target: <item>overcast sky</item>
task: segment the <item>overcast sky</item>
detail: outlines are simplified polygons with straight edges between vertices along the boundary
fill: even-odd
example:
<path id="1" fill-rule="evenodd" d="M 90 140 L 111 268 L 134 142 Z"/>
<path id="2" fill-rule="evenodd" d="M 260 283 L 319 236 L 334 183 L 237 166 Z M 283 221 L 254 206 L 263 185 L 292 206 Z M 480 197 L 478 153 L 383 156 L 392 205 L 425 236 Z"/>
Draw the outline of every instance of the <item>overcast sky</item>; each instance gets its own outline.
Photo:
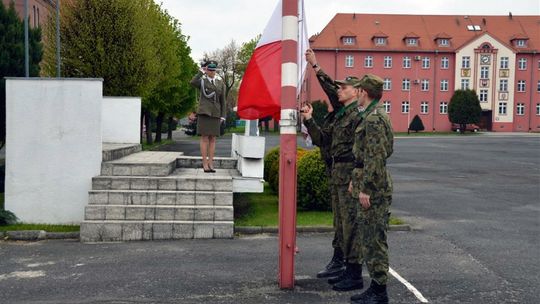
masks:
<path id="1" fill-rule="evenodd" d="M 278 1 L 271 0 L 158 0 L 162 2 L 165 9 L 182 23 L 182 32 L 190 37 L 189 44 L 192 49 L 192 56 L 198 63 L 204 52 L 208 52 L 222 47 L 233 39 L 240 44 L 249 40 L 262 32 Z M 540 0 L 388 0 L 384 1 L 338 0 L 304 0 L 306 8 L 307 29 L 310 36 L 321 31 L 336 13 L 425 14 L 476 15 L 505 15 L 511 12 L 515 15 L 540 15 Z"/>

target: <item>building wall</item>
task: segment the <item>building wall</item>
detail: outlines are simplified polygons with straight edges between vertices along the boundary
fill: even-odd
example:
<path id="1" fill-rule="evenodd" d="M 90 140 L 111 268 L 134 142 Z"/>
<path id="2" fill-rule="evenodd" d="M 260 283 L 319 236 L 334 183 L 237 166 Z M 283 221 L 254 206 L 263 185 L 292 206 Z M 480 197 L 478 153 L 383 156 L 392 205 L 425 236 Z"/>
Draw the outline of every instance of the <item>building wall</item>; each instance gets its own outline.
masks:
<path id="1" fill-rule="evenodd" d="M 28 0 L 28 6 L 29 24 L 32 28 L 44 25 L 50 13 L 54 13 L 55 7 L 56 9 L 55 3 L 51 0 Z M 9 7 L 10 2 L 14 2 L 16 11 L 22 20 L 24 16 L 24 0 L 2 0 L 5 7 Z"/>
<path id="2" fill-rule="evenodd" d="M 102 131 L 103 129 L 102 141 L 106 143 L 126 143 L 139 144 L 141 134 L 140 129 L 141 107 L 141 97 L 103 97 L 102 112 Z"/>

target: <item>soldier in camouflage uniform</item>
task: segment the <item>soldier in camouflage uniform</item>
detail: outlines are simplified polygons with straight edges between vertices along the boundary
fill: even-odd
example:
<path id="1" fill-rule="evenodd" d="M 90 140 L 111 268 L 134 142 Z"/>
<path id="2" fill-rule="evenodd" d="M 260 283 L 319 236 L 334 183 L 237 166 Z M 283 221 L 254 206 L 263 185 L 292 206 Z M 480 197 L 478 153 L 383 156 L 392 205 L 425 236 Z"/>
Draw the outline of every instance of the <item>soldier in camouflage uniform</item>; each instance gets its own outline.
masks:
<path id="1" fill-rule="evenodd" d="M 365 109 L 360 115 L 361 121 L 355 131 L 353 151 L 355 158 L 355 167 L 352 178 L 352 195 L 362 205 L 358 210 L 359 235 L 357 245 L 366 264 L 372 281 L 370 286 L 364 293 L 351 297 L 352 303 L 376 304 L 389 302 L 386 287 L 389 267 L 388 256 L 387 233 L 390 215 L 389 210 L 392 200 L 392 179 L 386 167 L 386 160 L 393 154 L 393 132 L 389 117 L 379 103 L 383 89 L 383 80 L 377 76 L 369 74 L 363 77 L 358 84 L 360 91 L 360 105 Z"/>
<path id="2" fill-rule="evenodd" d="M 332 125 L 331 132 L 326 132 L 317 126 L 312 117 L 313 108 L 308 105 L 303 107 L 302 114 L 306 126 L 314 142 L 331 142 L 330 147 L 332 159 L 332 184 L 338 198 L 337 207 L 342 226 L 343 244 L 343 249 L 346 261 L 346 270 L 338 277 L 329 279 L 329 284 L 334 284 L 333 289 L 337 291 L 347 291 L 357 289 L 361 289 L 363 285 L 361 273 L 361 261 L 357 249 L 354 245 L 357 232 L 357 203 L 348 192 L 348 188 L 354 166 L 354 157 L 352 153 L 352 148 L 354 136 L 354 131 L 359 121 L 357 100 L 358 89 L 354 88 L 359 79 L 353 76 L 349 76 L 344 80 L 334 82 L 340 86 L 338 90 L 338 99 L 344 106 L 335 113 L 335 121 Z"/>
<path id="3" fill-rule="evenodd" d="M 331 261 L 327 264 L 323 270 L 317 273 L 317 278 L 322 278 L 339 276 L 345 268 L 344 256 L 342 247 L 343 247 L 342 225 L 337 207 L 338 201 L 338 195 L 336 189 L 332 184 L 332 160 L 330 148 L 331 148 L 331 137 L 326 141 L 320 141 L 321 137 L 315 137 L 311 133 L 313 144 L 317 145 L 320 149 L 321 157 L 324 161 L 326 166 L 326 170 L 327 182 L 331 198 L 331 204 L 333 215 L 334 237 L 332 243 L 334 249 L 334 253 Z M 326 74 L 317 63 L 315 53 L 309 48 L 305 54 L 307 62 L 311 65 L 316 73 L 319 83 L 329 99 L 326 103 L 328 108 L 328 113 L 325 117 L 320 127 L 323 132 L 330 134 L 332 126 L 335 121 L 335 115 L 343 106 L 339 101 L 337 92 L 339 85 L 335 84 L 333 79 Z"/>

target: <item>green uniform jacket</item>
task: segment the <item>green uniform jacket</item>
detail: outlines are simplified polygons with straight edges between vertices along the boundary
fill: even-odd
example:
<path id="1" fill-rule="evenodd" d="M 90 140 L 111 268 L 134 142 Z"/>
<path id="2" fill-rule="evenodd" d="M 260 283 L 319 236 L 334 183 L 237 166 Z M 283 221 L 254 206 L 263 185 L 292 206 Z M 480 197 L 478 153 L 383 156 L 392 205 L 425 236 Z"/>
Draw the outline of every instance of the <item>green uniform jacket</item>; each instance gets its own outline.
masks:
<path id="1" fill-rule="evenodd" d="M 199 104 L 197 114 L 220 118 L 226 118 L 225 90 L 223 81 L 215 76 L 215 85 L 211 83 L 209 79 L 203 73 L 199 71 L 193 78 L 190 83 L 193 86 L 198 89 L 200 93 Z"/>
<path id="2" fill-rule="evenodd" d="M 364 113 L 361 121 L 355 131 L 353 151 L 357 164 L 363 162 L 363 168 L 355 168 L 353 171 L 353 196 L 357 198 L 360 192 L 376 197 L 384 197 L 392 194 L 393 189 L 391 176 L 386 167 L 386 160 L 393 154 L 393 133 L 390 120 L 383 107 L 380 104 L 368 113 Z"/>

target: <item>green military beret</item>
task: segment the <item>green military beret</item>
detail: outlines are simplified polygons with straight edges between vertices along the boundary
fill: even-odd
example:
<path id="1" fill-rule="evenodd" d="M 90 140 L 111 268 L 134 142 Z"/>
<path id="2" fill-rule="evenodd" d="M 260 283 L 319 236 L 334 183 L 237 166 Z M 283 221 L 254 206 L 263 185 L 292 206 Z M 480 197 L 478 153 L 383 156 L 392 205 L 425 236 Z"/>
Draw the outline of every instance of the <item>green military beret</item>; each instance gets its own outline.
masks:
<path id="1" fill-rule="evenodd" d="M 369 92 L 375 93 L 379 93 L 382 92 L 383 88 L 383 79 L 378 76 L 371 74 L 365 74 L 356 85 L 356 87 L 361 88 Z"/>
<path id="2" fill-rule="evenodd" d="M 353 76 L 347 76 L 345 79 L 341 80 L 335 80 L 334 83 L 338 85 L 347 85 L 356 86 L 360 80 L 357 77 Z"/>
<path id="3" fill-rule="evenodd" d="M 212 60 L 205 63 L 207 64 L 205 65 L 207 70 L 210 71 L 214 71 L 216 70 L 218 65 L 217 61 Z"/>

